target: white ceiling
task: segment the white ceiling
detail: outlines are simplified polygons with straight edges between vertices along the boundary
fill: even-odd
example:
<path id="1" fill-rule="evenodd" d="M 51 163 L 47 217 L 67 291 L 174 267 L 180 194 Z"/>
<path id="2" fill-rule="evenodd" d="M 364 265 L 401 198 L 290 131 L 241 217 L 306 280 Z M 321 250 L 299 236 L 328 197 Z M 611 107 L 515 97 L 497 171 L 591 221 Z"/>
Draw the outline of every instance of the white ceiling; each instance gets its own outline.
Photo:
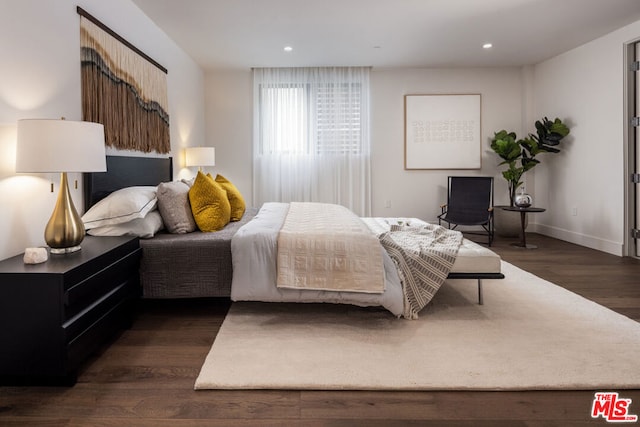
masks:
<path id="1" fill-rule="evenodd" d="M 199 64 L 205 69 L 298 66 L 447 67 L 519 66 L 538 63 L 630 23 L 640 20 L 640 0 L 316 0 L 133 0 L 142 10 Z M 481 48 L 487 41 L 494 45 L 489 51 Z M 287 54 L 283 49 L 287 45 L 293 46 L 293 51 Z"/>

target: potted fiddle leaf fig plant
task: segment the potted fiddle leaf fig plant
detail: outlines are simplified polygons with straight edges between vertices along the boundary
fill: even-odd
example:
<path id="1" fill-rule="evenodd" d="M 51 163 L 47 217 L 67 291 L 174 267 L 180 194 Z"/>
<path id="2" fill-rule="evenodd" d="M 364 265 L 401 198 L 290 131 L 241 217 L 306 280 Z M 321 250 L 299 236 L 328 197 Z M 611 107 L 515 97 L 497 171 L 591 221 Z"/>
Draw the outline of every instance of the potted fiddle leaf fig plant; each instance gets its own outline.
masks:
<path id="1" fill-rule="evenodd" d="M 495 133 L 490 146 L 502 160 L 501 165 L 507 165 L 507 169 L 501 172 L 508 184 L 510 205 L 514 206 L 516 191 L 523 184 L 522 176 L 541 162 L 535 157 L 542 153 L 560 153 L 558 146 L 564 137 L 568 135 L 570 131 L 569 127 L 558 118 L 552 121 L 546 117 L 535 122 L 536 135 L 530 134 L 525 139 L 517 139 L 516 133 L 503 130 Z"/>

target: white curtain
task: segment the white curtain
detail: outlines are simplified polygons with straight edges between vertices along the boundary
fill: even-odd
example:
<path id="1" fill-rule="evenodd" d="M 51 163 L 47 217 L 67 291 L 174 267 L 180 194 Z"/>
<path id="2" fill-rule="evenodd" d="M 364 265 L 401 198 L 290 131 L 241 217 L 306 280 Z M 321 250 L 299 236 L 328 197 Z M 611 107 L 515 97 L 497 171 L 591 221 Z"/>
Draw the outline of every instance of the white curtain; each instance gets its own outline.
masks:
<path id="1" fill-rule="evenodd" d="M 369 68 L 360 67 L 354 68 L 262 68 L 253 70 L 254 82 L 253 200 L 257 207 L 266 202 L 310 201 L 341 204 L 362 216 L 369 216 L 371 212 L 370 181 L 369 86 Z"/>

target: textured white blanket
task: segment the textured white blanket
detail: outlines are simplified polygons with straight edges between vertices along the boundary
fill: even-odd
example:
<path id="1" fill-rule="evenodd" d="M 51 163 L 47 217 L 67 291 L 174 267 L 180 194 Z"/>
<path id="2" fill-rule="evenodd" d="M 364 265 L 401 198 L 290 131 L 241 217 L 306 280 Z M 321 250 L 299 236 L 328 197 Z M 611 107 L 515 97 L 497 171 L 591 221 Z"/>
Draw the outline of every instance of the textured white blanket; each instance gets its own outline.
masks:
<path id="1" fill-rule="evenodd" d="M 362 220 L 347 208 L 332 204 L 292 202 L 283 226 L 278 235 L 277 280 L 277 287 L 284 288 L 305 289 L 371 293 L 382 293 L 385 289 L 382 249 L 379 241 Z"/>

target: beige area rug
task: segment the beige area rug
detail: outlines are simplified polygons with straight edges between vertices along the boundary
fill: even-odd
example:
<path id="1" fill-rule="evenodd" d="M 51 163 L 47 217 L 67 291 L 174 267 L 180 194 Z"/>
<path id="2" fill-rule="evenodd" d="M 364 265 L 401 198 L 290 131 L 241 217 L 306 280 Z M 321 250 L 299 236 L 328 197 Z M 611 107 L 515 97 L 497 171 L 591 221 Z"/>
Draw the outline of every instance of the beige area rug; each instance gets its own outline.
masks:
<path id="1" fill-rule="evenodd" d="M 478 306 L 475 281 L 463 280 L 446 281 L 430 305 L 420 313 L 420 320 L 397 319 L 385 310 L 324 304 L 234 303 L 229 312 L 196 381 L 195 389 L 437 390 L 608 389 L 640 388 L 640 324 L 503 261 L 504 280 L 484 281 L 485 305 Z"/>

